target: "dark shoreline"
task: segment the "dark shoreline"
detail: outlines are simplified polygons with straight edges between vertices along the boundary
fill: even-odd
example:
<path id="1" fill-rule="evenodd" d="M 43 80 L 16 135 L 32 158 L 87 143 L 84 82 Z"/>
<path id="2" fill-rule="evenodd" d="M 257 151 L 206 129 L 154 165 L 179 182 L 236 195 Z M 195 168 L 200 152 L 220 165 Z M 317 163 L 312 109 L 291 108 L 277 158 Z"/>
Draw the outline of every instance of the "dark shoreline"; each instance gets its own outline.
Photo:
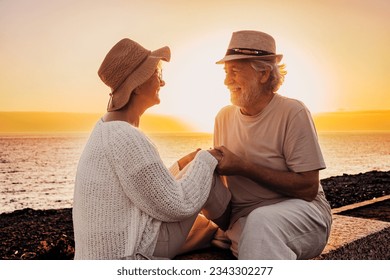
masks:
<path id="1" fill-rule="evenodd" d="M 73 259 L 74 253 L 74 243 L 72 221 L 72 208 L 44 210 L 35 210 L 27 208 L 9 213 L 4 213 L 0 214 L 0 259 Z M 334 176 L 321 180 L 326 196 L 330 203 L 332 208 L 336 208 L 354 203 L 384 196 L 390 194 L 390 171 L 371 171 L 354 175 L 344 174 L 340 176 Z M 386 237 L 388 241 L 389 230 L 386 230 Z"/>

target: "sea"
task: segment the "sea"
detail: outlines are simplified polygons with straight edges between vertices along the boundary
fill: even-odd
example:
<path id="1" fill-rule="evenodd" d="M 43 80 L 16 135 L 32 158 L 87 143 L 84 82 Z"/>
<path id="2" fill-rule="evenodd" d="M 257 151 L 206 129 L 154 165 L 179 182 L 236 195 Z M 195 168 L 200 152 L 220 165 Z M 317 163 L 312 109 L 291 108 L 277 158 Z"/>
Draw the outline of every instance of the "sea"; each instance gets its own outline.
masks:
<path id="1" fill-rule="evenodd" d="M 78 161 L 89 135 L 84 133 L 75 133 L 73 134 L 45 134 L 23 135 L 19 134 L 5 135 L 0 135 L 0 213 L 11 212 L 15 210 L 26 208 L 41 209 L 55 209 L 72 207 L 74 183 Z M 320 144 L 327 166 L 325 170 L 320 171 L 320 179 L 346 174 L 356 174 L 373 170 L 384 171 L 390 171 L 390 132 L 323 132 L 318 135 Z M 147 135 L 155 144 L 165 165 L 169 166 L 181 157 L 198 148 L 205 149 L 212 147 L 212 134 L 202 133 L 151 133 Z"/>

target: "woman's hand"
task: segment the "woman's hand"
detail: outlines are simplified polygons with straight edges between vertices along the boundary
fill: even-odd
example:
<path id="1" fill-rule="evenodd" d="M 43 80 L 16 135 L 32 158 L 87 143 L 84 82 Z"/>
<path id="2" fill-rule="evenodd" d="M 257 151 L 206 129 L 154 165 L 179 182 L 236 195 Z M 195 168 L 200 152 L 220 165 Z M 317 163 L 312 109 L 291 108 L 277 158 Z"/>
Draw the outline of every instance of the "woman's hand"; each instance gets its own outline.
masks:
<path id="1" fill-rule="evenodd" d="M 178 160 L 179 170 L 181 170 L 193 160 L 198 152 L 202 149 L 198 148 L 196 151 L 192 152 Z"/>

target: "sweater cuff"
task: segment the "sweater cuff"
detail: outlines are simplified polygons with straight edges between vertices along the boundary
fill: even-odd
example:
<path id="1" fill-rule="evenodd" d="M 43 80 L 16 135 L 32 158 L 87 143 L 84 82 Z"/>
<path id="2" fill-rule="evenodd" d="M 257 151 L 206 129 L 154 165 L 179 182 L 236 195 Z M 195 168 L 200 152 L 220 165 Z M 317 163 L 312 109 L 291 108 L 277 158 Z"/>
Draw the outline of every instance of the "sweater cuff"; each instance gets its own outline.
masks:
<path id="1" fill-rule="evenodd" d="M 198 157 L 212 168 L 215 168 L 218 163 L 218 162 L 208 151 L 202 150 L 200 151 L 199 151 L 196 157 Z"/>

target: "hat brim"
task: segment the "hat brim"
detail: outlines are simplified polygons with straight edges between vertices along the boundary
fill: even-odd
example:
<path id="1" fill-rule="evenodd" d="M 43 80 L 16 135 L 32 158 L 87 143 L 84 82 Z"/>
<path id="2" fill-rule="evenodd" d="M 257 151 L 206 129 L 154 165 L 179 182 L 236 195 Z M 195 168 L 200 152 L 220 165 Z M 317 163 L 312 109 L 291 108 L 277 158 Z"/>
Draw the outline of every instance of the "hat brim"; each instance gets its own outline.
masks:
<path id="1" fill-rule="evenodd" d="M 118 110 L 122 108 L 127 104 L 134 89 L 145 82 L 153 75 L 160 60 L 164 61 L 169 62 L 171 55 L 169 47 L 166 46 L 151 52 L 144 62 L 131 74 L 127 77 L 125 81 L 115 90 L 112 93 L 109 103 L 107 107 L 107 111 L 114 111 Z"/>
<path id="2" fill-rule="evenodd" d="M 254 60 L 272 60 L 275 58 L 277 63 L 278 63 L 282 60 L 283 56 L 282 54 L 269 55 L 259 56 L 243 55 L 239 54 L 234 54 L 232 55 L 228 55 L 215 63 L 218 64 L 222 64 L 228 61 L 237 60 L 249 60 L 247 59 Z"/>

